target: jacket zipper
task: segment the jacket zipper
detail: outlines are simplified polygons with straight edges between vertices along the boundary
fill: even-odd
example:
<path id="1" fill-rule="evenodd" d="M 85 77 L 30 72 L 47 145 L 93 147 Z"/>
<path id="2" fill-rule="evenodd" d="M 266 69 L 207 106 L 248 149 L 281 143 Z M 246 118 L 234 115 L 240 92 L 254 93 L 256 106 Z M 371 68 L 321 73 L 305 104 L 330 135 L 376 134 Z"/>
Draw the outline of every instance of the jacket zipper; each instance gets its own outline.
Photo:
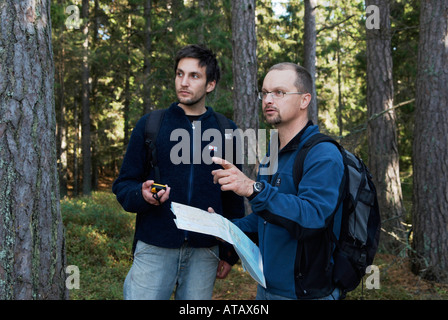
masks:
<path id="1" fill-rule="evenodd" d="M 191 124 L 191 136 L 190 157 L 191 155 L 190 162 L 190 171 L 189 175 L 188 192 L 188 198 L 187 196 L 188 205 L 191 205 L 192 193 L 193 186 L 194 166 L 194 151 L 195 147 L 194 142 L 194 129 L 195 131 L 194 120 Z M 188 239 L 188 231 L 184 230 L 184 240 L 187 241 Z"/>
<path id="2" fill-rule="evenodd" d="M 193 121 L 191 124 L 191 133 L 192 131 L 191 140 L 191 146 L 190 153 L 191 157 L 190 168 L 189 182 L 188 193 L 188 204 L 191 205 L 192 193 L 193 185 L 194 165 L 194 160 L 195 142 L 194 144 L 195 126 Z"/>

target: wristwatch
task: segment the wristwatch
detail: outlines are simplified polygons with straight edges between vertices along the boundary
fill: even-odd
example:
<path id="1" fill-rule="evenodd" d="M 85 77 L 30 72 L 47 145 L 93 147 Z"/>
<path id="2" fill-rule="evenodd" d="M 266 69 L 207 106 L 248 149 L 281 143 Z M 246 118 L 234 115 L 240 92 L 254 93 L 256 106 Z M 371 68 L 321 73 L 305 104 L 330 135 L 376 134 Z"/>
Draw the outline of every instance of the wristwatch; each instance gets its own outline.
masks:
<path id="1" fill-rule="evenodd" d="M 249 202 L 250 201 L 254 198 L 263 190 L 265 186 L 264 183 L 256 181 L 253 185 L 253 192 L 248 198 Z"/>

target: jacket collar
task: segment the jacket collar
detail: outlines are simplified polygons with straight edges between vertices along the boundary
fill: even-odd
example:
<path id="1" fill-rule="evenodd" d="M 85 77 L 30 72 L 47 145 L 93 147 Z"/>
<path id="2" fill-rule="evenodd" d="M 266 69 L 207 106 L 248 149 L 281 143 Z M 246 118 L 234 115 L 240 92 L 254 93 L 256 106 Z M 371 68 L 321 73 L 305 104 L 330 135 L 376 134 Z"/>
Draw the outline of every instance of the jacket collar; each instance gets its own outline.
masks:
<path id="1" fill-rule="evenodd" d="M 311 129 L 307 131 L 308 128 L 313 126 L 313 121 L 309 120 L 303 129 L 292 139 L 288 142 L 286 146 L 281 149 L 280 152 L 283 152 L 292 151 L 296 150 L 303 141 L 302 136 L 305 140 L 310 134 L 310 133 L 314 131 L 314 128 L 311 128 Z"/>
<path id="2" fill-rule="evenodd" d="M 186 117 L 185 111 L 178 105 L 180 103 L 178 102 L 174 102 L 176 103 L 172 103 L 169 108 L 173 112 L 180 116 L 184 116 Z M 206 106 L 206 112 L 200 116 L 201 117 L 197 120 L 202 120 L 207 118 L 211 116 L 211 113 L 212 115 L 214 111 L 213 110 L 211 107 Z"/>

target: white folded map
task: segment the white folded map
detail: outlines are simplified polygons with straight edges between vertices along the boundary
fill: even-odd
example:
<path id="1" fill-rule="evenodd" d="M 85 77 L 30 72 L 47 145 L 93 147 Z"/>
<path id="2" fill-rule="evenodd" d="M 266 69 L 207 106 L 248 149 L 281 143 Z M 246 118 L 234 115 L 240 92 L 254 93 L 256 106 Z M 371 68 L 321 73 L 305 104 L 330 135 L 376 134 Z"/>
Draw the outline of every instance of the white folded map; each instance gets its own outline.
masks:
<path id="1" fill-rule="evenodd" d="M 263 266 L 261 254 L 258 247 L 234 224 L 224 217 L 218 214 L 205 211 L 194 207 L 172 202 L 171 209 L 177 218 L 173 220 L 179 229 L 197 232 L 214 236 L 219 238 L 233 245 L 241 260 L 244 268 L 247 270 L 254 280 L 264 287 L 266 287 L 266 284 L 263 272 Z"/>

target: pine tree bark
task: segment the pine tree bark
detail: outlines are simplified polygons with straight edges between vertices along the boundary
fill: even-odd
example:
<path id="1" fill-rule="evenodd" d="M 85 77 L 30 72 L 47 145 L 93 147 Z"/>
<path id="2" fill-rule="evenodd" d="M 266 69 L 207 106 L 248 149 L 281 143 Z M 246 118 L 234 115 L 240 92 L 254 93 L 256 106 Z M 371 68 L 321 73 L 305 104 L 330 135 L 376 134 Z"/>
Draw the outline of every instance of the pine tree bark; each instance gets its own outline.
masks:
<path id="1" fill-rule="evenodd" d="M 416 101 L 413 152 L 413 244 L 416 254 L 413 266 L 415 272 L 421 274 L 424 278 L 441 282 L 448 283 L 448 231 L 447 227 L 448 219 L 448 148 L 447 140 L 448 132 L 448 89 L 448 0 L 426 0 L 421 2 L 419 45 Z"/>
<path id="2" fill-rule="evenodd" d="M 317 0 L 304 0 L 305 6 L 304 20 L 305 24 L 304 33 L 304 66 L 310 73 L 312 77 L 313 81 L 313 88 L 312 97 L 308 110 L 310 120 L 312 120 L 314 124 L 318 124 L 318 111 L 316 91 L 315 81 L 316 69 L 316 14 Z"/>
<path id="3" fill-rule="evenodd" d="M 257 44 L 255 28 L 255 0 L 232 0 L 231 4 L 232 18 L 232 46 L 233 60 L 232 64 L 233 76 L 233 94 L 234 120 L 239 129 L 243 130 L 252 129 L 258 132 L 259 120 L 259 105 L 257 95 L 257 61 L 256 50 Z M 258 164 L 248 163 L 249 148 L 255 148 L 257 147 L 253 145 L 248 145 L 247 139 L 244 139 L 242 146 L 244 150 L 245 159 L 243 159 L 243 171 L 249 178 L 256 180 Z M 247 214 L 251 212 L 251 208 L 247 200 L 245 206 Z M 257 151 L 252 149 L 251 153 Z"/>
<path id="4" fill-rule="evenodd" d="M 257 43 L 255 29 L 255 0 L 232 0 L 232 45 L 233 61 L 232 65 L 234 88 L 233 92 L 234 120 L 238 127 L 243 130 L 252 129 L 257 133 L 259 122 L 258 109 L 259 105 L 257 97 L 257 64 L 256 49 Z M 257 166 L 254 164 L 249 165 L 245 160 L 244 172 L 252 178 L 256 177 L 256 172 Z M 245 148 L 246 152 L 249 149 Z"/>
<path id="5" fill-rule="evenodd" d="M 65 264 L 64 231 L 60 212 L 55 130 L 56 126 L 54 95 L 54 67 L 51 37 L 50 1 L 46 0 L 37 2 L 29 0 L 16 1 L 6 0 L 0 2 L 0 204 L 0 299 L 68 299 L 68 292 L 65 286 Z"/>
<path id="6" fill-rule="evenodd" d="M 404 212 L 399 167 L 399 158 L 397 138 L 396 115 L 393 109 L 393 97 L 394 91 L 393 87 L 390 20 L 389 15 L 389 0 L 366 0 L 366 6 L 375 5 L 379 8 L 380 24 L 380 29 L 367 29 L 367 105 L 369 118 L 387 110 L 384 115 L 368 122 L 369 165 L 378 193 L 378 199 L 382 220 L 382 229 L 386 231 L 381 234 L 380 248 L 391 253 L 397 253 L 403 247 L 397 238 L 404 240 L 404 229 L 402 223 Z"/>

